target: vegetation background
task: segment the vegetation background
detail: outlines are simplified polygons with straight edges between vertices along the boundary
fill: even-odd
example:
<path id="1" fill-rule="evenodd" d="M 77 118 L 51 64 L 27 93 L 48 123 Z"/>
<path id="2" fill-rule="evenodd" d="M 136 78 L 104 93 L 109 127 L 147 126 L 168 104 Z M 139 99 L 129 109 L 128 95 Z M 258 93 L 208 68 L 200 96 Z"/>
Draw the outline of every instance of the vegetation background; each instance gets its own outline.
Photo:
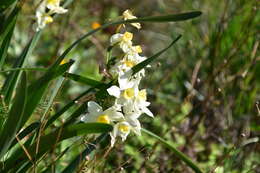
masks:
<path id="1" fill-rule="evenodd" d="M 173 145 L 192 158 L 205 172 L 228 173 L 260 173 L 260 145 L 259 141 L 260 133 L 260 62 L 259 45 L 260 35 L 259 31 L 260 25 L 259 0 L 220 0 L 216 1 L 202 0 L 101 0 L 97 1 L 87 0 L 74 1 L 68 6 L 69 12 L 64 15 L 57 16 L 54 22 L 46 27 L 36 48 L 26 62 L 26 67 L 48 67 L 63 50 L 75 40 L 98 24 L 103 24 L 118 18 L 124 10 L 131 9 L 136 16 L 150 16 L 199 10 L 203 12 L 202 16 L 193 20 L 176 23 L 149 23 L 143 24 L 139 33 L 135 28 L 131 31 L 135 33 L 134 42 L 141 45 L 143 49 L 143 55 L 150 56 L 170 43 L 172 37 L 182 34 L 182 38 L 154 64 L 147 71 L 142 87 L 148 89 L 148 99 L 151 103 L 151 110 L 156 115 L 154 119 L 142 117 L 143 126 L 160 136 L 171 141 Z M 155 140 L 145 135 L 138 137 L 130 135 L 125 143 L 118 143 L 112 150 L 104 149 L 95 151 L 94 159 L 87 159 L 80 172 L 119 172 L 150 173 L 155 172 L 169 173 L 173 172 L 188 173 L 192 171 L 172 153 L 161 145 Z M 106 50 L 109 44 L 109 37 L 115 33 L 116 26 L 105 29 L 86 40 L 70 53 L 67 57 L 76 60 L 72 68 L 75 73 L 98 80 L 102 78 L 104 67 Z M 9 69 L 32 35 L 33 19 L 37 3 L 32 0 L 27 0 L 18 19 L 13 38 L 8 53 L 7 65 L 3 69 Z M 50 116 L 88 87 L 68 80 L 64 84 L 57 97 Z M 77 140 L 73 138 L 62 143 L 58 150 L 62 151 L 75 140 L 69 154 L 64 154 L 55 169 L 59 172 L 81 151 L 88 140 Z M 43 100 L 30 122 L 39 120 L 46 105 Z M 40 76 L 41 72 L 29 72 L 28 79 L 32 80 Z M 56 125 L 60 124 L 70 115 L 69 112 L 56 121 Z M 46 162 L 56 156 L 54 151 L 51 157 L 46 157 Z"/>

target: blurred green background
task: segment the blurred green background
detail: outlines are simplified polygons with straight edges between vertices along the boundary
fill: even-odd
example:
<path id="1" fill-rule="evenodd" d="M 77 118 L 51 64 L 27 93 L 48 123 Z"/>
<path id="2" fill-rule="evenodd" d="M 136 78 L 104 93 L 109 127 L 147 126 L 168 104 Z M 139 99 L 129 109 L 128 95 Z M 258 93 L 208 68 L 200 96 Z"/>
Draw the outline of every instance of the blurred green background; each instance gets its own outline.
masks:
<path id="1" fill-rule="evenodd" d="M 260 173 L 260 146 L 259 142 L 260 132 L 260 56 L 259 52 L 260 24 L 259 1 L 255 0 L 196 0 L 96 0 L 73 1 L 68 7 L 69 12 L 63 15 L 58 15 L 54 22 L 46 27 L 41 38 L 32 56 L 27 59 L 26 67 L 47 67 L 75 40 L 84 33 L 90 31 L 96 21 L 101 24 L 118 19 L 124 10 L 131 9 L 137 17 L 145 16 L 160 15 L 198 10 L 203 12 L 202 16 L 192 20 L 176 23 L 163 24 L 151 23 L 143 24 L 140 32 L 131 27 L 127 28 L 134 33 L 134 43 L 142 46 L 144 55 L 148 57 L 167 46 L 178 34 L 182 34 L 182 38 L 156 62 L 146 72 L 146 77 L 142 82 L 141 86 L 148 89 L 148 99 L 151 103 L 150 108 L 155 115 L 154 119 L 145 116 L 141 118 L 142 126 L 164 138 L 172 141 L 173 145 L 177 147 L 197 162 L 199 166 L 207 172 L 228 173 Z M 155 140 L 145 135 L 138 137 L 131 134 L 123 145 L 120 141 L 110 152 L 107 147 L 93 154 L 94 159 L 87 160 L 81 172 L 118 172 L 151 173 L 155 172 L 169 173 L 174 172 L 186 173 L 193 172 L 167 149 L 162 146 Z M 115 33 L 116 27 L 109 27 L 86 40 L 70 53 L 67 59 L 72 59 L 76 61 L 72 68 L 75 73 L 98 80 L 102 79 L 105 62 L 105 56 L 110 36 Z M 38 1 L 27 0 L 19 17 L 12 41 L 12 47 L 8 50 L 9 56 L 6 69 L 10 68 L 15 58 L 19 55 L 33 33 L 34 13 Z M 53 108 L 54 113 L 88 87 L 67 80 L 60 92 Z M 63 169 L 83 147 L 87 140 L 71 139 L 75 141 L 70 153 L 63 156 L 56 172 Z M 45 106 L 44 100 L 38 110 L 38 115 L 34 116 L 35 120 L 39 119 L 41 114 L 41 108 Z M 29 78 L 36 78 L 42 72 L 29 72 Z M 71 140 L 62 144 L 61 149 L 70 144 Z M 69 114 L 63 116 L 57 124 L 63 121 Z"/>

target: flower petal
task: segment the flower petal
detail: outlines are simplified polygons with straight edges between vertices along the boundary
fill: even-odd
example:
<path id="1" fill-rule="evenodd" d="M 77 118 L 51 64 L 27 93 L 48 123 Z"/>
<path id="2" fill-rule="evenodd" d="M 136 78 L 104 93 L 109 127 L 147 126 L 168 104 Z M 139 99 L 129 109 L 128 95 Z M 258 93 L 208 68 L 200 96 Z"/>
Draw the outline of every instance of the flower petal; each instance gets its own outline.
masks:
<path id="1" fill-rule="evenodd" d="M 114 96 L 117 98 L 121 97 L 120 96 L 120 92 L 121 94 L 120 88 L 114 85 L 112 86 L 111 87 L 107 89 L 107 93 L 108 91 L 109 95 Z"/>
<path id="2" fill-rule="evenodd" d="M 93 101 L 89 101 L 88 104 L 88 112 L 92 114 L 92 113 L 96 114 L 94 113 L 101 113 L 103 111 L 101 106 L 97 104 L 97 103 Z"/>

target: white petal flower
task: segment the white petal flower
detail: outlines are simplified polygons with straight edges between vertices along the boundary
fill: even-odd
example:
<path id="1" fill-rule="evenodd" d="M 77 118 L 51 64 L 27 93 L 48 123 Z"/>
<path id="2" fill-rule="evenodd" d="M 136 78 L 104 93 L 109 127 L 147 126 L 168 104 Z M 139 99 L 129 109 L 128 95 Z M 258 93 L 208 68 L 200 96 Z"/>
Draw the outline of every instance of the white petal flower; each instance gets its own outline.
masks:
<path id="1" fill-rule="evenodd" d="M 107 90 L 109 94 L 109 95 L 114 96 L 117 98 L 119 98 L 121 93 L 121 91 L 119 87 L 114 85 L 115 86 L 112 86 L 109 88 Z"/>
<path id="2" fill-rule="evenodd" d="M 44 13 L 42 14 L 38 12 L 37 14 L 36 12 L 37 22 L 36 31 L 38 31 L 42 29 L 48 24 L 53 22 L 53 18 L 47 14 Z"/>
<path id="3" fill-rule="evenodd" d="M 121 105 L 123 110 L 123 113 L 126 115 L 130 115 L 130 114 L 136 118 L 137 118 L 143 113 L 147 114 L 148 116 L 153 117 L 153 113 L 147 108 L 150 104 L 150 102 L 147 102 L 147 94 L 145 89 L 141 90 L 138 89 L 138 84 L 137 84 L 133 86 L 133 87 L 125 89 L 126 88 L 121 88 L 116 86 L 112 86 L 108 89 L 107 90 L 110 95 L 116 97 L 116 104 Z"/>
<path id="4" fill-rule="evenodd" d="M 137 17 L 133 15 L 131 11 L 129 10 L 127 10 L 123 12 L 123 14 L 124 20 L 135 19 L 137 19 Z M 138 29 L 142 28 L 141 27 L 141 24 L 139 23 L 132 23 L 130 24 Z"/>
<path id="5" fill-rule="evenodd" d="M 130 132 L 131 128 L 130 124 L 128 122 L 122 121 L 124 122 L 120 122 L 114 125 L 113 131 L 110 133 L 111 139 L 111 146 L 113 146 L 115 142 L 117 136 L 119 136 L 123 139 L 121 140 L 124 141 Z"/>
<path id="6" fill-rule="evenodd" d="M 111 36 L 110 41 L 111 45 L 114 45 L 118 43 L 120 47 L 125 53 L 129 51 L 130 48 L 131 50 L 132 44 L 133 34 L 129 32 L 125 32 L 124 34 L 118 33 Z"/>
<path id="7" fill-rule="evenodd" d="M 140 135 L 141 133 L 141 127 L 140 123 L 138 119 L 131 119 L 129 118 L 124 121 L 118 122 L 118 123 L 114 125 L 113 131 L 110 133 L 111 139 L 111 146 L 114 146 L 115 140 L 116 142 L 116 137 L 119 136 L 121 137 L 122 141 L 125 141 L 130 132 L 133 131 L 135 134 Z"/>
<path id="8" fill-rule="evenodd" d="M 60 14 L 68 12 L 66 11 L 68 10 L 61 7 L 60 6 L 60 0 L 43 0 L 39 6 L 36 11 L 36 18 L 37 22 L 36 29 L 34 30 L 38 31 L 42 29 L 49 23 L 53 22 L 53 18 L 50 16 L 56 13 Z M 49 9 L 48 13 L 47 10 L 45 9 Z"/>
<path id="9" fill-rule="evenodd" d="M 138 93 L 135 100 L 134 105 L 136 111 L 139 111 L 146 114 L 151 117 L 153 117 L 153 113 L 146 107 L 150 105 L 150 102 L 145 101 L 147 100 L 147 94 L 145 89 L 142 90 L 138 90 L 137 94 Z"/>
<path id="10" fill-rule="evenodd" d="M 62 14 L 67 12 L 68 10 L 63 8 L 63 7 L 60 6 L 60 0 L 47 0 L 46 2 L 46 6 L 51 12 L 52 13 Z"/>
<path id="11" fill-rule="evenodd" d="M 90 101 L 89 103 L 88 101 L 88 112 L 87 114 L 82 116 L 81 119 L 81 121 L 90 122 L 96 122 L 105 123 L 109 124 L 114 121 L 120 121 L 124 119 L 124 117 L 122 113 L 118 111 L 122 108 L 119 107 L 119 105 L 115 105 L 109 108 L 104 111 L 103 112 L 102 107 L 95 102 L 94 101 Z"/>

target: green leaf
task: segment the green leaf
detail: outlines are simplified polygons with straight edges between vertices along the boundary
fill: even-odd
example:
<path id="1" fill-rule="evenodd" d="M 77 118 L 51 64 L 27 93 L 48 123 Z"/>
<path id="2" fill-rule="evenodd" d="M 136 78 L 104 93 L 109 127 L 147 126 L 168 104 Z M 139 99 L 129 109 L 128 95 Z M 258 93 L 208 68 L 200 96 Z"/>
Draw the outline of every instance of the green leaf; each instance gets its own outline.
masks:
<path id="1" fill-rule="evenodd" d="M 19 131 L 20 124 L 23 116 L 24 116 L 24 112 L 27 96 L 27 81 L 26 74 L 24 71 L 21 76 L 21 82 L 18 89 L 17 88 L 16 96 L 15 96 L 13 104 L 8 114 L 8 117 L 3 129 L 1 133 L 0 139 L 0 158 L 1 158 L 5 155 L 13 141 L 17 132 Z"/>
<path id="2" fill-rule="evenodd" d="M 83 40 L 89 36 L 101 30 L 111 26 L 114 25 L 130 23 L 141 22 L 159 22 L 157 23 L 166 22 L 176 22 L 191 19 L 200 16 L 202 13 L 199 11 L 196 11 L 192 12 L 176 14 L 161 16 L 156 16 L 140 18 L 136 19 L 126 20 L 122 20 L 105 24 L 98 28 L 91 31 L 87 33 L 82 36 L 67 48 L 62 54 L 55 62 L 52 67 L 53 68 L 60 64 L 67 54 Z"/>
<path id="3" fill-rule="evenodd" d="M 29 134 L 33 132 L 34 130 L 39 128 L 40 127 L 40 123 L 39 122 L 35 122 L 31 124 L 23 130 L 18 135 L 18 139 L 21 140 Z M 11 145 L 10 148 L 16 144 L 18 143 L 18 142 L 16 138 Z"/>
<path id="4" fill-rule="evenodd" d="M 42 173 L 48 173 L 52 171 L 52 167 L 55 163 L 56 164 L 57 161 L 59 161 L 59 159 L 65 155 L 71 148 L 73 144 L 71 144 L 71 145 L 62 151 L 60 155 L 59 153 L 59 155 L 55 160 L 55 161 L 50 164 Z M 24 172 L 26 171 L 22 171 L 20 172 Z M 29 166 L 29 165 L 27 162 L 28 166 Z"/>
<path id="5" fill-rule="evenodd" d="M 50 86 L 47 92 L 48 92 L 48 93 L 45 98 L 45 99 L 47 103 L 47 104 L 45 108 L 44 112 L 42 116 L 41 121 L 45 121 L 44 120 L 49 112 L 53 104 L 54 100 L 56 97 L 59 91 L 60 90 L 65 79 L 64 78 L 60 78 L 56 80 L 52 83 L 51 88 Z"/>
<path id="6" fill-rule="evenodd" d="M 97 88 L 103 88 L 107 87 L 107 84 L 97 81 L 93 79 L 92 79 L 82 76 L 75 74 L 70 73 L 66 73 L 65 72 L 64 77 L 80 83 L 85 84 L 92 87 Z"/>
<path id="7" fill-rule="evenodd" d="M 74 62 L 72 61 L 69 62 L 61 65 L 57 68 L 50 71 L 48 71 L 40 78 L 34 82 L 28 87 L 28 91 L 30 91 L 28 94 L 28 102 L 26 103 L 25 114 L 25 115 L 22 120 L 21 125 L 24 125 L 25 123 L 29 118 L 37 106 L 41 99 L 44 93 L 50 82 L 51 81 L 56 78 L 63 75 L 70 67 Z"/>
<path id="8" fill-rule="evenodd" d="M 17 1 L 15 0 L 1 0 L 0 3 L 0 13 L 1 13 L 7 8 L 15 2 Z"/>
<path id="9" fill-rule="evenodd" d="M 84 113 L 87 109 L 87 102 L 84 103 L 70 115 L 68 120 L 64 123 L 64 126 L 66 126 L 73 123 L 76 119 L 77 120 L 78 117 Z"/>
<path id="10" fill-rule="evenodd" d="M 148 130 L 144 129 L 142 129 L 142 133 L 143 132 L 149 135 L 150 136 L 155 138 L 168 148 L 180 159 L 184 162 L 192 169 L 193 169 L 194 172 L 199 173 L 203 173 L 197 165 L 198 164 L 196 164 L 187 156 L 183 153 L 177 149 L 171 144 L 167 141 L 160 137 Z"/>
<path id="11" fill-rule="evenodd" d="M 12 35 L 13 35 L 14 27 L 15 26 L 13 26 L 3 40 L 3 41 L 0 48 L 0 69 L 2 69 L 4 63 L 7 55 L 7 50 L 8 50 Z"/>
<path id="12" fill-rule="evenodd" d="M 48 120 L 45 126 L 46 129 L 49 126 L 56 120 L 65 112 L 74 105 L 76 104 L 76 100 L 77 101 L 83 97 L 87 94 L 93 91 L 94 89 L 95 88 L 91 88 L 87 90 L 71 101 L 66 105 L 59 111 Z"/>
<path id="13" fill-rule="evenodd" d="M 103 134 L 101 135 L 94 141 L 88 144 L 87 145 L 85 150 L 75 157 L 75 159 L 66 167 L 62 173 L 73 173 L 77 171 L 77 168 L 79 168 L 81 163 L 85 160 L 86 156 L 90 154 L 91 152 L 97 148 L 97 144 L 101 142 L 103 140 L 109 135 L 107 134 Z"/>
<path id="14" fill-rule="evenodd" d="M 179 35 L 170 45 L 160 51 L 154 55 L 150 57 L 136 65 L 132 68 L 133 74 L 133 75 L 135 74 L 144 68 L 148 65 L 158 57 L 166 51 L 176 43 L 181 37 L 181 35 Z"/>
<path id="15" fill-rule="evenodd" d="M 4 97 L 5 103 L 8 105 L 12 97 L 13 93 L 14 90 L 19 76 L 21 72 L 19 71 L 14 71 L 9 74 L 2 88 L 1 93 Z M 34 48 L 36 44 L 39 39 L 40 35 L 41 32 L 37 32 L 30 41 L 25 48 L 20 56 L 15 63 L 14 62 L 13 68 L 21 68 L 24 64 L 25 59 L 29 56 L 30 56 L 32 51 Z"/>
<path id="16" fill-rule="evenodd" d="M 28 152 L 33 160 L 36 161 L 40 158 L 47 152 L 49 151 L 63 140 L 73 137 L 77 136 L 82 135 L 97 133 L 106 133 L 112 130 L 112 126 L 108 124 L 98 123 L 81 123 L 79 124 L 71 125 L 64 128 L 60 128 L 51 133 L 41 137 L 39 145 L 38 144 L 39 148 L 38 153 L 36 153 L 37 142 L 36 142 L 29 147 L 27 144 L 24 144 L 24 147 L 27 148 Z M 22 152 L 22 148 L 20 152 L 16 152 L 16 155 L 12 157 L 8 158 L 4 164 L 4 170 L 1 172 L 6 172 L 10 170 L 11 169 L 16 169 L 18 168 L 26 162 L 28 161 L 28 157 Z M 33 163 L 29 162 L 30 166 Z"/>
<path id="17" fill-rule="evenodd" d="M 2 69 L 2 67 L 5 61 L 7 54 L 7 50 L 8 50 L 11 39 L 15 26 L 17 18 L 21 8 L 17 5 L 12 11 L 10 15 L 4 21 L 1 27 L 3 27 L 3 29 L 0 29 L 0 44 L 1 42 L 0 51 L 0 69 Z"/>
<path id="18" fill-rule="evenodd" d="M 13 9 L 9 15 L 8 14 L 0 13 L 1 22 L 3 22 L 0 25 L 1 29 L 0 27 L 0 37 L 1 43 L 5 37 L 13 26 L 15 25 L 17 16 L 21 9 L 21 6 L 20 5 L 16 5 L 14 9 Z"/>
<path id="19" fill-rule="evenodd" d="M 47 71 L 47 69 L 45 68 L 11 68 L 6 70 L 0 71 L 0 73 L 4 73 L 12 71 Z"/>
<path id="20" fill-rule="evenodd" d="M 191 12 L 176 14 L 174 14 L 162 16 L 156 16 L 146 17 L 134 19 L 124 21 L 123 23 L 127 23 L 144 22 L 159 22 L 157 23 L 164 22 L 175 22 L 182 21 L 198 17 L 199 16 L 203 13 L 199 11 L 193 11 L 195 12 Z M 119 20 L 120 24 L 122 23 Z"/>

